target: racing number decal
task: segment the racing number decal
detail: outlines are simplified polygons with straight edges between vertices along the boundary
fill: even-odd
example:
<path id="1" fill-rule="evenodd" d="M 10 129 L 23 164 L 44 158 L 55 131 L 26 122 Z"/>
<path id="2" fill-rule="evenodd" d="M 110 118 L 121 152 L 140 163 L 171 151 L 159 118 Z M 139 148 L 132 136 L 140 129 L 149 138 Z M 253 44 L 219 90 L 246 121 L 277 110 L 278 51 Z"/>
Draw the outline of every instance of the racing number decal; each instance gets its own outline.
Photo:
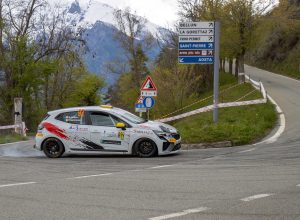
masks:
<path id="1" fill-rule="evenodd" d="M 124 132 L 122 131 L 121 130 L 118 134 L 118 138 L 121 138 L 119 139 L 124 140 Z"/>

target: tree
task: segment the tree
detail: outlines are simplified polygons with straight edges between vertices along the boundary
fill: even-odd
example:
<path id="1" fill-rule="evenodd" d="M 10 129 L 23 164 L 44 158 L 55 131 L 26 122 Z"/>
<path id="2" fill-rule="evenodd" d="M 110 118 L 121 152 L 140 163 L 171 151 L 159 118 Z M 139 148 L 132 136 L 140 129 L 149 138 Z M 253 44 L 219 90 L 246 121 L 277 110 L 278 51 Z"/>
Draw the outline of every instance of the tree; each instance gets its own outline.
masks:
<path id="1" fill-rule="evenodd" d="M 239 82 L 245 82 L 245 77 L 244 72 L 245 74 L 244 63 L 245 55 L 251 45 L 251 41 L 257 24 L 260 18 L 269 8 L 273 2 L 272 0 L 266 1 L 238 0 L 228 0 L 225 5 L 226 16 L 225 19 L 230 25 L 233 29 L 233 33 L 237 34 L 238 38 L 236 42 L 236 54 L 238 62 Z"/>
<path id="2" fill-rule="evenodd" d="M 141 36 L 142 30 L 146 21 L 145 19 L 134 14 L 133 15 L 128 7 L 124 11 L 120 10 L 116 10 L 114 14 L 115 19 L 117 23 L 119 30 L 120 31 L 116 33 L 115 37 L 119 42 L 122 47 L 126 53 L 127 57 L 129 61 L 131 73 L 133 74 L 133 86 L 139 87 L 142 79 L 149 71 L 146 65 L 148 59 L 145 54 L 143 50 L 142 45 L 138 40 Z M 153 36 L 149 33 L 142 39 L 144 44 L 146 48 L 152 45 L 153 41 Z"/>
<path id="3" fill-rule="evenodd" d="M 82 29 L 70 27 L 67 22 L 63 11 L 58 7 L 52 8 L 47 4 L 46 0 L 0 0 L 0 69 L 3 74 L 5 79 L 0 88 L 0 113 L 1 111 L 0 123 L 6 123 L 10 122 L 12 118 L 13 102 L 13 97 L 23 97 L 25 111 L 24 115 L 27 126 L 31 127 L 35 127 L 43 115 L 46 111 L 60 107 L 66 106 L 66 102 L 76 88 L 81 89 L 79 82 L 86 84 L 86 79 L 95 80 L 96 84 L 89 85 L 88 93 L 89 99 L 85 96 L 79 96 L 82 102 L 78 98 L 73 101 L 78 103 L 93 104 L 98 103 L 98 89 L 102 87 L 104 82 L 98 81 L 89 74 L 80 56 L 81 50 L 84 50 L 85 42 L 81 39 Z"/>

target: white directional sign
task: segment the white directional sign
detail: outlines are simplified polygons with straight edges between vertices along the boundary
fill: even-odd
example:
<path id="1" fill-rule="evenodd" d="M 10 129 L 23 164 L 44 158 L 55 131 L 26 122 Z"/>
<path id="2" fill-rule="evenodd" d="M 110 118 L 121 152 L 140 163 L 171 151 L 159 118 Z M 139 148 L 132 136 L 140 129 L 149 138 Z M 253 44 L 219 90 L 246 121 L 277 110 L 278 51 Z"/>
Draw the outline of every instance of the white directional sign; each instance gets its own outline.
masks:
<path id="1" fill-rule="evenodd" d="M 192 28 L 201 29 L 214 28 L 214 22 L 212 21 L 206 21 L 202 22 L 181 22 L 179 25 L 180 30 L 182 28 Z"/>
<path id="2" fill-rule="evenodd" d="M 197 35 L 195 36 L 214 36 L 214 29 L 180 29 L 179 32 L 180 35 L 184 35 L 189 36 L 189 35 L 193 36 Z"/>
<path id="3" fill-rule="evenodd" d="M 179 36 L 179 42 L 214 42 L 214 36 Z"/>
<path id="4" fill-rule="evenodd" d="M 179 35 L 178 58 L 178 62 L 184 64 L 214 64 L 215 35 L 215 23 L 210 21 L 206 22 L 181 22 L 179 25 Z"/>

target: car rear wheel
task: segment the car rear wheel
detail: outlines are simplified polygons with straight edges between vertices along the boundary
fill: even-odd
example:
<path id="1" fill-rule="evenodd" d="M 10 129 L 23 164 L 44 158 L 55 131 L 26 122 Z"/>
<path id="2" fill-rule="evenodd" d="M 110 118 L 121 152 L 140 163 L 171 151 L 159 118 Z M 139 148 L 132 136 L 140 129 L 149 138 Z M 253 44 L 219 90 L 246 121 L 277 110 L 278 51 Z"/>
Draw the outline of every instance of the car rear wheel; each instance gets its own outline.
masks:
<path id="1" fill-rule="evenodd" d="M 151 157 L 155 156 L 157 152 L 157 148 L 155 143 L 152 140 L 148 139 L 142 139 L 138 141 L 137 141 L 135 145 L 135 151 L 137 155 L 137 156 L 142 157 Z"/>
<path id="2" fill-rule="evenodd" d="M 43 144 L 43 150 L 46 156 L 50 158 L 57 158 L 61 157 L 65 150 L 63 145 L 62 142 L 55 138 L 48 138 Z"/>

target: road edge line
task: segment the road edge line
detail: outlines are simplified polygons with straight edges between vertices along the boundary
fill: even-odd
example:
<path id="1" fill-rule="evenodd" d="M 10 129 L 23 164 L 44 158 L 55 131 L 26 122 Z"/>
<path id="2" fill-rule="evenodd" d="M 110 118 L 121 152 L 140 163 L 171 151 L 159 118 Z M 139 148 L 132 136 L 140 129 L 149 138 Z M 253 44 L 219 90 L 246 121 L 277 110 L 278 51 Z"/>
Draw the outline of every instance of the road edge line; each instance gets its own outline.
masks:
<path id="1" fill-rule="evenodd" d="M 275 105 L 276 110 L 278 115 L 279 115 L 279 125 L 277 130 L 272 136 L 265 140 L 261 141 L 257 143 L 252 144 L 253 146 L 265 143 L 269 144 L 272 143 L 276 142 L 281 135 L 284 131 L 285 130 L 286 122 L 285 116 L 281 108 L 278 104 L 271 96 L 267 94 L 268 99 L 270 100 L 273 105 Z"/>

